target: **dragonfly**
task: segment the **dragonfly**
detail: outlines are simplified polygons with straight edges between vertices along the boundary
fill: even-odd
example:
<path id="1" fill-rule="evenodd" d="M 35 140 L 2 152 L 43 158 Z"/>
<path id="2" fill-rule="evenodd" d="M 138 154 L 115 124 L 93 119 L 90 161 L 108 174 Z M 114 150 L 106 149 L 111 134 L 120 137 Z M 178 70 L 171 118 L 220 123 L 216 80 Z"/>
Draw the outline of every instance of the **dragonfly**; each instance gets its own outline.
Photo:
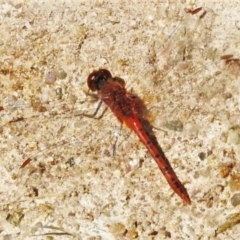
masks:
<path id="1" fill-rule="evenodd" d="M 91 91 L 97 91 L 99 97 L 101 101 L 100 104 L 103 102 L 108 106 L 115 115 L 122 125 L 124 122 L 139 138 L 140 140 L 146 147 L 156 162 L 159 168 L 165 177 L 167 181 L 171 187 L 175 192 L 182 200 L 188 204 L 192 203 L 186 189 L 178 178 L 161 148 L 153 132 L 150 124 L 148 120 L 144 117 L 144 113 L 146 108 L 144 104 L 138 96 L 134 95 L 126 90 L 125 85 L 125 81 L 121 78 L 117 77 L 113 77 L 109 70 L 105 69 L 100 69 L 92 72 L 88 77 L 87 82 L 88 86 Z M 92 115 L 94 116 L 96 112 Z"/>

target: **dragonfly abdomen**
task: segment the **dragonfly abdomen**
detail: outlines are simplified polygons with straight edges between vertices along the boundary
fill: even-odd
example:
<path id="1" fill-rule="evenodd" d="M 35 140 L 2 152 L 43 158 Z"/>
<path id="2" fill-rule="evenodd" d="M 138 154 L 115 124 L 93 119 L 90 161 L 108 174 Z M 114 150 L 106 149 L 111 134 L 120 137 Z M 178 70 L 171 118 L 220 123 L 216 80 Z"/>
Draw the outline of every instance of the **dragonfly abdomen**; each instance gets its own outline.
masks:
<path id="1" fill-rule="evenodd" d="M 131 128 L 138 136 L 141 141 L 146 147 L 156 162 L 159 168 L 163 174 L 169 184 L 176 194 L 177 193 L 186 203 L 190 204 L 192 202 L 191 201 L 187 192 L 187 191 L 183 185 L 178 178 L 171 166 L 167 158 L 158 143 L 156 138 L 151 129 L 151 127 L 147 120 L 143 119 L 134 118 L 126 122 L 129 128 Z"/>

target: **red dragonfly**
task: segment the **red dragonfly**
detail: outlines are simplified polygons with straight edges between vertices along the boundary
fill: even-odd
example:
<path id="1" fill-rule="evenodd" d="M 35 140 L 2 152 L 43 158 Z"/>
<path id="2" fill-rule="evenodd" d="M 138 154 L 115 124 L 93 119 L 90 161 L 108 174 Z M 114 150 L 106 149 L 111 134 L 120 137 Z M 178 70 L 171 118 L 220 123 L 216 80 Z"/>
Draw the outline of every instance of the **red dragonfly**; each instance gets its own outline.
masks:
<path id="1" fill-rule="evenodd" d="M 191 204 L 191 201 L 186 189 L 178 178 L 161 148 L 152 130 L 152 128 L 149 122 L 144 115 L 144 111 L 145 107 L 144 104 L 139 97 L 136 96 L 126 90 L 124 80 L 118 77 L 112 77 L 111 73 L 106 69 L 100 69 L 92 72 L 88 77 L 87 82 L 88 86 L 91 91 L 97 91 L 99 97 L 101 101 L 100 104 L 103 102 L 109 107 L 121 123 L 121 124 L 125 124 L 133 131 L 134 131 L 141 141 L 146 147 L 156 162 L 159 168 L 165 177 L 171 187 L 175 192 L 182 200 L 188 204 Z M 97 111 L 93 114 L 94 116 Z M 100 108 L 98 106 L 97 110 Z"/>

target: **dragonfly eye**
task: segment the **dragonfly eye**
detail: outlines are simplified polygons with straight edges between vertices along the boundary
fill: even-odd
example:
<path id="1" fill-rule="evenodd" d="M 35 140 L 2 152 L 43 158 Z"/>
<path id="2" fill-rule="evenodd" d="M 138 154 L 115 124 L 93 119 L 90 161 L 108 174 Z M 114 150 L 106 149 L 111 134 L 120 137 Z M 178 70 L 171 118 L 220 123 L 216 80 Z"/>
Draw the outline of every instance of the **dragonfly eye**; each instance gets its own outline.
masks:
<path id="1" fill-rule="evenodd" d="M 92 72 L 88 77 L 87 82 L 89 89 L 93 91 L 100 90 L 103 83 L 107 81 L 110 78 L 112 78 L 111 72 L 106 69 L 100 69 Z"/>

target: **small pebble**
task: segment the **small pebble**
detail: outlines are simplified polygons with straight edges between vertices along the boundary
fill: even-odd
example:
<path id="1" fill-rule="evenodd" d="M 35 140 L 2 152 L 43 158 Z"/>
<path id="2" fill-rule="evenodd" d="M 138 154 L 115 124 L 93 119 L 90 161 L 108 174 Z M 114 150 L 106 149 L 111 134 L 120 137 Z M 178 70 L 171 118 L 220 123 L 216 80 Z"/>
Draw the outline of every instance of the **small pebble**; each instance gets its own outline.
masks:
<path id="1" fill-rule="evenodd" d="M 57 78 L 60 79 L 65 79 L 67 77 L 67 73 L 62 69 L 59 69 L 57 72 Z"/>
<path id="2" fill-rule="evenodd" d="M 231 203 L 234 207 L 240 204 L 240 193 L 237 193 L 233 195 L 231 199 Z"/>
<path id="3" fill-rule="evenodd" d="M 56 81 L 57 77 L 57 72 L 53 70 L 51 71 L 46 74 L 45 81 L 46 84 L 52 84 Z"/>

